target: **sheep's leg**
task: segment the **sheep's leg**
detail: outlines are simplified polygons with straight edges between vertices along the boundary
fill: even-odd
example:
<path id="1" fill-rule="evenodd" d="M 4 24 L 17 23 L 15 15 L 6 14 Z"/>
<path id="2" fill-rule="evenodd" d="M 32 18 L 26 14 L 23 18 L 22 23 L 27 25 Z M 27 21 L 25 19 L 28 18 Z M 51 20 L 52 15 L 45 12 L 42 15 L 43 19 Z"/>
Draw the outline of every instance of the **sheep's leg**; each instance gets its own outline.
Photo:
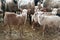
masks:
<path id="1" fill-rule="evenodd" d="M 20 24 L 19 22 L 18 27 L 20 36 L 20 40 L 23 40 L 23 36 L 22 38 L 23 33 L 23 29 L 21 25 Z"/>
<path id="2" fill-rule="evenodd" d="M 32 28 L 35 32 L 34 26 L 32 24 Z"/>
<path id="3" fill-rule="evenodd" d="M 27 20 L 27 16 L 25 16 L 24 25 L 26 24 Z"/>
<path id="4" fill-rule="evenodd" d="M 12 32 L 11 27 L 9 24 L 9 32 L 10 40 L 12 39 L 11 36 L 11 30 Z"/>
<path id="5" fill-rule="evenodd" d="M 24 27 L 20 26 L 20 39 L 23 40 L 23 28 Z"/>
<path id="6" fill-rule="evenodd" d="M 44 24 L 43 29 L 43 38 L 44 38 L 45 26 Z"/>
<path id="7" fill-rule="evenodd" d="M 31 14 L 29 14 L 29 23 L 31 26 Z"/>
<path id="8" fill-rule="evenodd" d="M 20 36 L 20 40 L 21 40 L 22 36 L 21 35 L 21 27 L 19 23 L 18 22 L 18 26 L 17 24 Z"/>
<path id="9" fill-rule="evenodd" d="M 24 24 L 25 26 L 26 23 L 26 19 L 27 19 L 26 17 Z"/>
<path id="10" fill-rule="evenodd" d="M 35 23 L 32 23 L 32 28 L 35 32 L 34 24 L 35 26 Z"/>

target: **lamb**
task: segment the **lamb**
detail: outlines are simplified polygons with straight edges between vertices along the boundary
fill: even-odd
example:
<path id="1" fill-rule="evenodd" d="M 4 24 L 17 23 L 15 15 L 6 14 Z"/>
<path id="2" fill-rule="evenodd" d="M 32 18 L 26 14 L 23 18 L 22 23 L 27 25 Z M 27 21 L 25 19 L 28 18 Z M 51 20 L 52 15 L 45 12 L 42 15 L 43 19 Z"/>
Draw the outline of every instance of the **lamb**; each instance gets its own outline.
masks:
<path id="1" fill-rule="evenodd" d="M 41 25 L 43 25 L 43 36 L 44 34 L 44 33 L 46 25 L 49 27 L 55 27 L 53 26 L 58 27 L 60 27 L 60 17 L 56 16 L 51 15 L 53 16 L 47 16 L 42 15 L 38 16 L 38 23 Z"/>
<path id="2" fill-rule="evenodd" d="M 27 10 L 25 8 L 22 13 L 22 14 L 19 15 L 12 12 L 5 12 L 4 20 L 4 24 L 5 24 L 8 25 L 6 24 L 11 25 L 19 25 L 17 24 L 22 25 L 26 22 L 27 18 Z"/>

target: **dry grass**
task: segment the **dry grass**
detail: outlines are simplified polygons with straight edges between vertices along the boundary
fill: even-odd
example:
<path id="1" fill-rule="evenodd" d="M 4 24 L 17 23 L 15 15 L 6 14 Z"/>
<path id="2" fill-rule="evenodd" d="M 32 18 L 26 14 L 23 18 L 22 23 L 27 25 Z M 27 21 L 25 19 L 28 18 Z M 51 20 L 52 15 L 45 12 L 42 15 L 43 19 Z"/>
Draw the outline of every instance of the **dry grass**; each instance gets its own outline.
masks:
<path id="1" fill-rule="evenodd" d="M 30 27 L 32 26 L 27 23 L 25 26 L 11 26 L 9 29 L 9 26 L 5 26 L 4 28 L 3 24 L 0 24 L 0 40 L 60 40 L 60 29 L 56 27 L 52 27 L 50 28 L 46 27 L 44 38 L 42 35 L 42 27 L 36 27 L 36 30 L 34 30 Z M 10 29 L 11 29 L 11 30 L 10 31 Z"/>

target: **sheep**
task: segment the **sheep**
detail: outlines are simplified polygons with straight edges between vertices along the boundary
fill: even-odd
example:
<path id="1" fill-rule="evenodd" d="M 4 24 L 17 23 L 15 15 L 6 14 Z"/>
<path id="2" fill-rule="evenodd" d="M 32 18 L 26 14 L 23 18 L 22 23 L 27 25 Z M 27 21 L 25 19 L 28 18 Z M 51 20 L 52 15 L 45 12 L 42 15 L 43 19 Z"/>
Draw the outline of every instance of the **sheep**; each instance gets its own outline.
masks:
<path id="1" fill-rule="evenodd" d="M 43 8 L 43 3 L 38 2 L 37 5 L 38 7 Z"/>
<path id="2" fill-rule="evenodd" d="M 39 6 L 35 6 L 34 12 L 37 12 L 39 10 L 38 7 Z"/>
<path id="3" fill-rule="evenodd" d="M 46 25 L 49 27 L 54 27 L 52 26 L 60 27 L 60 17 L 56 16 L 49 16 L 43 15 L 39 15 L 38 18 L 38 23 L 41 25 L 43 25 L 43 34 L 44 36 L 44 32 Z"/>
<path id="4" fill-rule="evenodd" d="M 31 5 L 34 4 L 34 0 L 29 1 L 31 0 L 27 1 L 28 0 L 18 0 L 18 9 L 21 8 L 26 8 L 30 5 L 29 4 Z"/>
<path id="5" fill-rule="evenodd" d="M 4 16 L 4 28 L 5 26 L 8 26 L 10 30 L 10 34 L 12 29 L 11 29 L 11 27 L 14 27 L 17 26 L 18 30 L 20 30 L 21 29 L 22 32 L 24 26 L 24 27 L 27 19 L 26 15 L 27 16 L 27 10 L 25 9 L 22 11 L 22 14 L 19 15 L 14 13 L 14 12 L 5 12 L 5 16 Z M 22 26 L 23 25 L 23 26 Z M 21 27 L 22 26 L 22 27 Z"/>
<path id="6" fill-rule="evenodd" d="M 44 6 L 49 6 L 55 8 L 59 8 L 60 7 L 59 3 L 60 4 L 60 2 L 59 2 L 60 0 L 44 0 L 43 1 Z"/>
<path id="7" fill-rule="evenodd" d="M 58 10 L 57 8 L 51 8 L 52 11 L 51 12 L 43 11 L 45 10 L 47 9 L 42 9 L 40 10 L 44 12 L 45 13 L 43 14 L 48 16 L 49 15 L 56 15 Z"/>
<path id="8" fill-rule="evenodd" d="M 27 9 L 23 9 L 22 13 L 19 15 L 16 16 L 19 17 L 21 16 L 24 17 L 25 22 L 23 23 L 25 24 L 27 20 L 27 14 L 28 10 Z"/>
<path id="9" fill-rule="evenodd" d="M 10 1 L 6 0 L 5 1 L 5 11 L 16 12 L 18 9 L 17 3 L 14 3 L 14 0 L 8 0 Z M 17 1 L 16 0 L 16 2 L 17 2 Z"/>
<path id="10" fill-rule="evenodd" d="M 43 34 L 44 36 L 45 25 L 48 25 L 50 27 L 51 26 L 52 28 L 53 25 L 59 27 L 60 25 L 60 17 L 57 16 L 53 14 L 52 16 L 52 11 L 51 13 L 50 11 L 51 15 L 49 14 L 50 15 L 46 14 L 43 13 L 46 13 L 41 11 L 39 12 L 34 13 L 34 15 L 32 15 L 32 21 L 36 22 L 34 23 L 38 23 L 38 24 L 43 26 Z M 49 12 L 45 12 L 48 13 L 49 13 Z M 33 29 L 33 24 L 32 27 Z M 35 30 L 35 29 L 34 28 L 34 30 Z"/>
<path id="11" fill-rule="evenodd" d="M 37 22 L 39 25 L 38 20 L 38 15 L 42 15 L 44 13 L 41 11 L 37 12 L 35 12 L 34 15 L 30 15 L 32 16 L 32 20 L 33 24 L 32 23 L 32 27 L 35 31 L 34 27 L 34 23 L 36 26 Z"/>
<path id="12" fill-rule="evenodd" d="M 27 1 L 28 0 L 19 0 L 18 3 L 18 9 L 22 8 L 23 9 L 27 9 L 28 11 L 28 16 L 30 25 L 31 23 L 31 15 L 34 14 L 34 9 L 35 7 L 34 0 L 29 1 L 31 0 Z M 26 3 L 25 4 L 25 2 L 26 2 Z"/>
<path id="13" fill-rule="evenodd" d="M 52 13 L 52 15 L 56 15 L 58 10 L 57 8 L 53 8 Z"/>
<path id="14" fill-rule="evenodd" d="M 26 22 L 27 18 L 27 10 L 25 9 L 21 12 L 23 13 L 19 15 L 12 12 L 5 12 L 4 21 L 5 24 L 12 25 L 19 25 L 17 24 L 21 25 L 20 24 L 22 25 Z"/>

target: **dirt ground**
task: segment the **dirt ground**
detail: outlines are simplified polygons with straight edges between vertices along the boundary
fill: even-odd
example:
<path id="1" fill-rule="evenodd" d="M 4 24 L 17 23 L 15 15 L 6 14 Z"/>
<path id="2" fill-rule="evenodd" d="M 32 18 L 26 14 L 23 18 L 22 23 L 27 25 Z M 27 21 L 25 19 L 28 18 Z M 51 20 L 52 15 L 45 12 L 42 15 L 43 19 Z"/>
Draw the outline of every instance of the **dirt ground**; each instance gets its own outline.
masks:
<path id="1" fill-rule="evenodd" d="M 51 28 L 46 27 L 45 30 L 44 35 L 43 37 L 42 30 L 43 27 L 36 27 L 35 30 L 33 30 L 31 24 L 30 26 L 28 22 L 26 25 L 20 26 L 9 26 L 11 27 L 7 26 L 3 26 L 2 22 L 1 24 L 0 22 L 0 40 L 60 40 L 60 28 L 54 27 L 49 27 Z"/>

